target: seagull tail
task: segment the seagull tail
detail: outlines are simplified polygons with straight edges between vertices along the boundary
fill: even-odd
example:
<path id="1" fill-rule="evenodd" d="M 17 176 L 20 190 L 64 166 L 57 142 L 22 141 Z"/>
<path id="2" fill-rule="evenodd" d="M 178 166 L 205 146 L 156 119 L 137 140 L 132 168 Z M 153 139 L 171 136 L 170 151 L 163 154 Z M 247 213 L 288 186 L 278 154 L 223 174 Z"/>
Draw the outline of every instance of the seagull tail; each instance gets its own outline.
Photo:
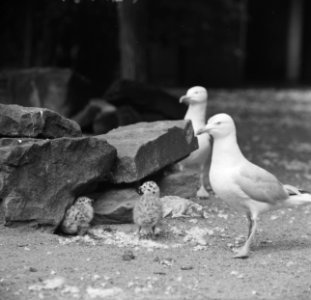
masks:
<path id="1" fill-rule="evenodd" d="M 289 196 L 290 197 L 286 200 L 286 204 L 289 206 L 295 206 L 311 204 L 311 193 L 309 192 L 290 185 L 284 185 L 284 187 L 287 192 Z"/>

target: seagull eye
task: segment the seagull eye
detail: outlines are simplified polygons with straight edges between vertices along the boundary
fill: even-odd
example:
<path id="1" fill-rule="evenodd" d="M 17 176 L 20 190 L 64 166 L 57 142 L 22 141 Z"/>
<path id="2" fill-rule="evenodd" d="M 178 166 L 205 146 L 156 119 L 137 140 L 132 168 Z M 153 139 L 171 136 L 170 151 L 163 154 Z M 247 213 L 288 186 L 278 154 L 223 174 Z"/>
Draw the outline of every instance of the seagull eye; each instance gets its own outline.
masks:
<path id="1" fill-rule="evenodd" d="M 215 125 L 220 125 L 221 123 L 221 121 L 219 121 L 215 123 L 217 124 Z"/>

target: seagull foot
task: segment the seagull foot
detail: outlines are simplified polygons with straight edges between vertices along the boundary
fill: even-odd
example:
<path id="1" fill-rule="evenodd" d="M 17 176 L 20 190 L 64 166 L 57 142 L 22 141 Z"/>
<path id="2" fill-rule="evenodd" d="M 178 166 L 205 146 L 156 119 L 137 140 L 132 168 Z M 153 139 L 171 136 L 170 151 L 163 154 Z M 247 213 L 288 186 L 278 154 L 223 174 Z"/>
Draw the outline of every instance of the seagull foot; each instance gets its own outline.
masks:
<path id="1" fill-rule="evenodd" d="M 209 198 L 210 196 L 210 195 L 207 190 L 206 190 L 204 186 L 201 186 L 199 190 L 197 191 L 196 196 L 199 198 Z"/>
<path id="2" fill-rule="evenodd" d="M 249 251 L 248 247 L 243 246 L 243 247 L 233 249 L 233 250 L 235 253 L 233 257 L 235 258 L 239 258 L 244 259 L 249 257 Z"/>

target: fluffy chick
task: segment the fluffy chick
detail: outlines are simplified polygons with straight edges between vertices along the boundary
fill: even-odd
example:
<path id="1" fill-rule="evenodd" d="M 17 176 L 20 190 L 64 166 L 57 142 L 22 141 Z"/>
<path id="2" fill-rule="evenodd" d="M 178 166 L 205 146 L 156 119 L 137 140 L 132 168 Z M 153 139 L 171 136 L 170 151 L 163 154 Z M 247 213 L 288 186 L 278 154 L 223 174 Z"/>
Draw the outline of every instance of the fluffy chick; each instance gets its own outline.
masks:
<path id="1" fill-rule="evenodd" d="M 151 181 L 146 181 L 143 185 L 139 187 L 139 192 L 141 196 L 135 204 L 133 211 L 133 220 L 136 225 L 138 225 L 138 230 L 139 238 L 143 237 L 142 236 L 141 231 L 143 229 L 146 235 L 149 236 L 155 237 L 155 228 L 162 218 L 162 205 L 160 199 L 160 190 L 158 186 L 155 182 Z"/>
<path id="2" fill-rule="evenodd" d="M 90 223 L 93 218 L 94 214 L 94 210 L 92 204 L 93 204 L 93 200 L 87 197 L 78 197 L 75 202 L 66 212 L 63 220 L 61 226 L 61 231 L 64 233 L 73 235 L 77 234 L 78 235 L 84 235 L 87 231 L 89 229 Z"/>

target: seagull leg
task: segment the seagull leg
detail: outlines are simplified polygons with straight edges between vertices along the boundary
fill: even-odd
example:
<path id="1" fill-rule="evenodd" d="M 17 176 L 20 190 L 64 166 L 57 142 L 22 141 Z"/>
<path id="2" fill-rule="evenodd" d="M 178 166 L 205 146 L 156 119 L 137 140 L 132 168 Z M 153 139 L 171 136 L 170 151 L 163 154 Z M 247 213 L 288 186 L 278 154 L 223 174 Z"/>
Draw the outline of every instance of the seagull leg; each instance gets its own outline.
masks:
<path id="1" fill-rule="evenodd" d="M 236 250 L 236 255 L 235 253 L 234 258 L 246 258 L 249 256 L 250 246 L 255 234 L 257 226 L 257 218 L 253 216 L 249 213 L 247 216 L 249 223 L 249 228 L 248 237 L 244 245 Z"/>
<path id="2" fill-rule="evenodd" d="M 206 166 L 202 165 L 200 167 L 200 187 L 196 194 L 197 197 L 202 198 L 209 198 L 210 195 L 209 194 L 207 190 L 205 189 L 204 184 L 204 167 Z"/>

